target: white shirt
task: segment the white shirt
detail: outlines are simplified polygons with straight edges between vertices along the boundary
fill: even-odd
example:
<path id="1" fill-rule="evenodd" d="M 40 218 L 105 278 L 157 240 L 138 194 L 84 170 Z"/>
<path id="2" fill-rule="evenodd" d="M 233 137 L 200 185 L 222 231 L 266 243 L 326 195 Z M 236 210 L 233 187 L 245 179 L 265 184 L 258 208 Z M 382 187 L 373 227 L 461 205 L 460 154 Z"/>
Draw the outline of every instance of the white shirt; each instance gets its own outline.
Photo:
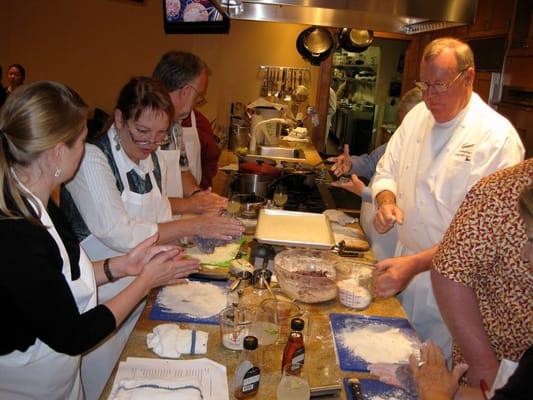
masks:
<path id="1" fill-rule="evenodd" d="M 171 220 L 171 209 L 166 193 L 165 184 L 162 184 L 162 197 L 158 214 L 157 221 L 144 220 L 134 216 L 130 216 L 124 206 L 121 195 L 116 186 L 116 181 L 105 155 L 97 146 L 86 144 L 84 158 L 76 175 L 72 181 L 67 184 L 67 188 L 90 232 L 107 246 L 121 253 L 126 253 L 142 241 L 157 231 L 157 223 Z M 139 166 L 129 159 L 123 149 L 117 150 L 113 149 L 116 164 L 121 173 L 133 169 L 142 176 L 155 168 L 151 156 L 139 162 Z M 166 182 L 166 165 L 158 150 L 157 154 L 161 170 L 162 182 Z M 112 139 L 113 129 L 108 133 Z M 116 143 L 111 139 L 112 147 Z M 152 182 L 153 186 L 157 186 L 157 182 Z"/>
<path id="2" fill-rule="evenodd" d="M 397 205 L 405 212 L 403 225 L 397 225 L 398 239 L 395 255 L 408 255 L 427 249 L 440 242 L 459 206 L 472 185 L 481 178 L 503 168 L 519 163 L 524 157 L 524 148 L 517 133 L 510 122 L 490 108 L 474 93 L 466 107 L 452 120 L 441 124 L 436 122 L 424 103 L 420 103 L 409 112 L 389 142 L 384 155 L 378 163 L 372 190 L 373 198 L 383 190 L 389 190 L 395 194 Z M 451 356 L 451 336 L 441 317 L 433 292 L 428 270 L 415 276 L 399 296 L 400 300 L 422 341 L 430 339 L 442 348 L 447 358 Z"/>
<path id="3" fill-rule="evenodd" d="M 384 155 L 378 164 L 372 188 L 373 198 L 384 190 L 389 190 L 396 195 L 397 204 L 404 212 L 404 224 L 398 226 L 399 241 L 413 252 L 418 252 L 437 244 L 441 239 L 468 190 L 481 178 L 506 167 L 514 165 L 523 160 L 525 151 L 518 134 L 509 121 L 485 104 L 474 92 L 469 103 L 462 112 L 452 120 L 442 124 L 437 123 L 424 103 L 420 103 L 409 112 L 391 139 Z"/>

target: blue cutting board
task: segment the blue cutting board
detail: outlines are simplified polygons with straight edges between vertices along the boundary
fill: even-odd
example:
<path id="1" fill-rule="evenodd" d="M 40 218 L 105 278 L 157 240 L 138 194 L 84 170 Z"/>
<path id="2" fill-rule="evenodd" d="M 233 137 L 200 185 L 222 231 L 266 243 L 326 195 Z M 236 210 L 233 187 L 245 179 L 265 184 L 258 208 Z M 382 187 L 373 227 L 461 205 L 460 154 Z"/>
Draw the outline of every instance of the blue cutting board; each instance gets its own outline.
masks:
<path id="1" fill-rule="evenodd" d="M 349 348 L 344 345 L 341 334 L 346 328 L 356 329 L 360 329 L 371 324 L 379 324 L 388 326 L 392 328 L 399 328 L 402 333 L 411 338 L 418 340 L 416 333 L 410 324 L 407 319 L 400 318 L 378 317 L 371 317 L 353 314 L 342 314 L 332 313 L 330 316 L 330 324 L 332 331 L 336 348 L 336 352 L 341 369 L 345 371 L 350 371 L 369 372 L 368 367 L 368 363 L 363 359 L 354 355 Z"/>
<path id="2" fill-rule="evenodd" d="M 403 400 L 417 400 L 418 396 L 409 394 L 402 389 L 396 387 L 376 380 L 366 379 L 359 379 L 362 397 L 363 400 L 371 400 L 374 396 L 378 396 L 383 399 L 390 400 L 388 399 Z M 343 383 L 348 400 L 360 400 L 355 398 L 349 383 L 349 378 L 344 378 Z"/>
<path id="3" fill-rule="evenodd" d="M 188 314 L 180 313 L 176 313 L 168 310 L 162 307 L 158 301 L 159 295 L 161 288 L 158 293 L 156 300 L 153 305 L 148 319 L 155 320 L 182 322 L 189 323 L 210 324 L 215 325 L 219 324 L 219 318 L 218 314 L 209 317 L 203 318 L 196 317 Z M 228 288 L 228 282 L 216 281 L 208 281 L 212 284 L 224 288 Z M 197 281 L 205 281 L 199 279 Z"/>

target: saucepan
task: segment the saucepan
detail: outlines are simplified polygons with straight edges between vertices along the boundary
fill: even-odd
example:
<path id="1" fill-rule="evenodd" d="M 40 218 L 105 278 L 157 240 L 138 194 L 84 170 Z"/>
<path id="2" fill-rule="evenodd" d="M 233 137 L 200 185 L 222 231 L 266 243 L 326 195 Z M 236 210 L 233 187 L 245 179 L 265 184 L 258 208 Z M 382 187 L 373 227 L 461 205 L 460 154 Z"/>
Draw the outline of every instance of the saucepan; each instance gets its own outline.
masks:
<path id="1" fill-rule="evenodd" d="M 306 29 L 299 34 L 296 45 L 298 51 L 302 57 L 313 65 L 320 65 L 321 62 L 328 58 L 335 45 L 334 38 L 328 29 L 321 27 L 313 26 Z"/>
<path id="2" fill-rule="evenodd" d="M 239 161 L 239 170 L 244 173 L 257 174 L 265 175 L 275 177 L 279 176 L 281 171 L 280 169 L 276 167 L 276 163 L 274 160 L 262 157 L 244 156 L 237 154 Z"/>
<path id="3" fill-rule="evenodd" d="M 265 203 L 265 199 L 263 197 L 252 194 L 239 194 L 236 196 L 241 204 L 240 213 L 243 218 L 257 218 L 259 211 Z"/>
<path id="4" fill-rule="evenodd" d="M 371 44 L 373 40 L 373 30 L 357 29 L 347 28 L 343 28 L 339 33 L 339 43 L 342 48 L 347 51 L 360 53 L 365 51 Z"/>
<path id="5" fill-rule="evenodd" d="M 304 164 L 286 162 L 282 161 L 283 169 L 282 167 L 281 177 L 274 181 L 271 185 L 274 186 L 282 180 L 288 187 L 293 187 L 297 190 L 302 187 L 311 188 L 315 187 L 315 179 L 319 171 L 320 171 L 318 167 L 322 162 L 313 166 L 311 166 Z"/>
<path id="6" fill-rule="evenodd" d="M 248 173 L 244 174 L 238 174 L 236 175 L 232 184 L 232 187 L 236 192 L 244 194 L 254 194 L 258 196 L 264 197 L 268 197 L 272 182 L 276 179 L 273 176 L 260 174 L 255 174 Z"/>

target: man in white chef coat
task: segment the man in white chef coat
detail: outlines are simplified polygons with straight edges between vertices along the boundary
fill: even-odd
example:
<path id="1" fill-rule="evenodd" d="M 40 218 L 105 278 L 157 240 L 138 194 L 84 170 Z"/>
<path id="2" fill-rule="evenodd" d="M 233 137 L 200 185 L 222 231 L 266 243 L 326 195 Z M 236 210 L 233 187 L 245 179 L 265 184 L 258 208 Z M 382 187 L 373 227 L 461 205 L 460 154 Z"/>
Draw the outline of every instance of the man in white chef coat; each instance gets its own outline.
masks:
<path id="1" fill-rule="evenodd" d="M 169 145 L 162 147 L 161 151 L 168 167 L 167 180 L 167 190 L 173 213 L 174 214 L 215 212 L 227 205 L 227 199 L 212 193 L 210 189 L 202 191 L 199 186 L 202 176 L 200 141 L 193 106 L 205 103 L 205 94 L 208 82 L 208 67 L 199 57 L 191 53 L 179 51 L 169 51 L 162 56 L 153 73 L 153 77 L 161 81 L 168 91 L 175 109 L 175 120 L 171 128 L 170 136 L 171 140 Z M 191 127 L 182 127 L 181 122 L 191 114 Z"/>
<path id="2" fill-rule="evenodd" d="M 524 148 L 516 131 L 510 122 L 490 108 L 473 90 L 475 70 L 472 51 L 467 44 L 453 38 L 441 38 L 433 41 L 425 47 L 420 66 L 420 81 L 415 85 L 422 90 L 424 102 L 417 105 L 407 115 L 391 139 L 384 155 L 378 164 L 372 190 L 375 207 L 374 226 L 379 233 L 386 233 L 397 223 L 398 239 L 395 257 L 383 260 L 376 265 L 375 290 L 377 296 L 389 297 L 401 292 L 399 297 L 412 323 L 423 340 L 431 339 L 444 349 L 447 359 L 451 354 L 451 337 L 440 315 L 433 293 L 429 276 L 431 260 L 450 222 L 469 189 L 475 182 L 497 170 L 516 164 L 524 158 Z"/>

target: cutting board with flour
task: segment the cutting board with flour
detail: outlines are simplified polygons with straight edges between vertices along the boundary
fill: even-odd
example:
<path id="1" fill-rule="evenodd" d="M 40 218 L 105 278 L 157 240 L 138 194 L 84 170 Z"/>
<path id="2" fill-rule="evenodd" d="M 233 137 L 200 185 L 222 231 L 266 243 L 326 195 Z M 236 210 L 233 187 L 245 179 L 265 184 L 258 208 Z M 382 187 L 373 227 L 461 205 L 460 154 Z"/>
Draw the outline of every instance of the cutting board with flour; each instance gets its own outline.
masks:
<path id="1" fill-rule="evenodd" d="M 362 315 L 350 314 L 342 314 L 332 313 L 330 316 L 330 324 L 332 331 L 335 344 L 336 355 L 342 370 L 347 371 L 369 372 L 368 367 L 369 361 L 355 354 L 360 354 L 353 351 L 353 347 L 346 340 L 346 333 L 354 332 L 364 328 L 378 329 L 381 333 L 385 331 L 398 329 L 404 339 L 416 345 L 419 341 L 415 331 L 407 319 L 383 317 L 371 317 Z M 363 344 L 366 351 L 378 356 L 382 353 L 380 362 L 396 362 L 394 358 L 389 358 L 389 354 L 384 349 L 386 343 L 381 347 L 379 342 L 371 344 L 374 348 L 370 348 L 371 343 Z M 391 357 L 395 357 L 391 353 Z"/>
<path id="2" fill-rule="evenodd" d="M 355 396 L 350 386 L 349 378 L 345 378 L 343 381 L 347 399 L 350 400 L 372 400 L 376 399 L 385 400 L 417 400 L 418 396 L 410 394 L 401 389 L 377 380 L 365 379 L 359 379 L 359 381 L 362 399 Z"/>
<path id="3" fill-rule="evenodd" d="M 156 300 L 153 305 L 148 319 L 154 320 L 171 321 L 175 322 L 196 323 L 210 324 L 215 325 L 219 323 L 219 318 L 218 313 L 210 316 L 200 317 L 185 313 L 172 311 L 164 307 L 159 300 L 162 288 L 161 288 L 158 293 Z M 226 289 L 228 285 L 227 282 L 212 281 L 208 283 L 217 286 L 221 288 Z"/>

